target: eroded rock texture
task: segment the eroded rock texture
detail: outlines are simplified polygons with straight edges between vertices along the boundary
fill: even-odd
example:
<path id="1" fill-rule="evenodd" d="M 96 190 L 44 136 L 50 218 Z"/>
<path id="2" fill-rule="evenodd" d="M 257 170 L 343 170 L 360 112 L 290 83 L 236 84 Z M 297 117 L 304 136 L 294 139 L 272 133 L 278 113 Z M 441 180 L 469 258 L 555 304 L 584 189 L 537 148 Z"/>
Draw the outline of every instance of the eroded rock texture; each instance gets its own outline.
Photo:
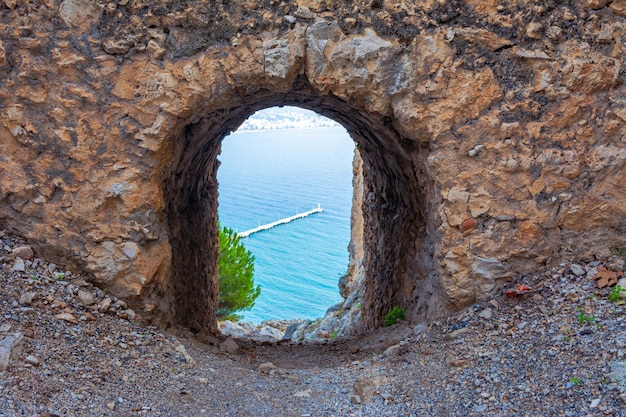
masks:
<path id="1" fill-rule="evenodd" d="M 91 273 L 96 283 L 154 313 L 160 320 L 215 331 L 217 162 L 221 139 L 259 108 L 289 104 L 313 110 L 344 124 L 356 142 L 363 160 L 363 288 L 362 323 L 365 328 L 376 328 L 392 305 L 404 306 L 413 321 L 464 306 L 489 293 L 510 276 L 566 259 L 604 257 L 614 248 L 626 247 L 626 93 L 624 89 L 625 0 L 536 1 L 454 0 L 422 1 L 336 0 L 260 1 L 4 0 L 0 4 L 0 226 L 27 237 L 37 250 L 52 260 Z"/>

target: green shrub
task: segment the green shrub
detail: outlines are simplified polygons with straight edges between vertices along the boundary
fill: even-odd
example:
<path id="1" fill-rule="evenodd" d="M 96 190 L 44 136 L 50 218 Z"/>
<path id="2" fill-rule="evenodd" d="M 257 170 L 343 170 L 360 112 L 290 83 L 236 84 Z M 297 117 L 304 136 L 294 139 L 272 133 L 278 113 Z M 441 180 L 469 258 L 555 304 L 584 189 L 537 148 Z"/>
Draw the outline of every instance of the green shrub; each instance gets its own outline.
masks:
<path id="1" fill-rule="evenodd" d="M 399 320 L 404 320 L 405 316 L 405 310 L 406 309 L 395 306 L 384 316 L 385 322 L 385 326 L 390 326 L 394 324 Z"/>
<path id="2" fill-rule="evenodd" d="M 622 292 L 626 292 L 626 289 L 621 287 L 619 284 L 612 288 L 608 298 L 611 302 L 616 303 L 620 302 L 620 293 Z"/>
<path id="3" fill-rule="evenodd" d="M 219 232 L 219 241 L 220 245 L 218 262 L 219 274 L 219 304 L 216 313 L 218 320 L 227 320 L 238 321 L 243 317 L 235 312 L 252 309 L 254 303 L 261 291 L 260 286 L 254 286 L 254 257 L 251 252 L 246 249 L 240 238 L 232 228 L 220 227 Z"/>

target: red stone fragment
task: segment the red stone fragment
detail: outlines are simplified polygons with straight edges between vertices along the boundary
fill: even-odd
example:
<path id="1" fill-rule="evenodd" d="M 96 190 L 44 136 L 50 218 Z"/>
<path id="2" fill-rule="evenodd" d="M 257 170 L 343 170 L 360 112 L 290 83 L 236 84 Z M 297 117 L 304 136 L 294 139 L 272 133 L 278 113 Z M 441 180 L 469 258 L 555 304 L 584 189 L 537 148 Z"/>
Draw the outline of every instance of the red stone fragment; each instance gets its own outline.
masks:
<path id="1" fill-rule="evenodd" d="M 472 229 L 476 227 L 477 223 L 477 221 L 476 220 L 472 218 L 473 219 L 467 219 L 462 222 L 459 227 L 461 232 L 464 232 Z"/>

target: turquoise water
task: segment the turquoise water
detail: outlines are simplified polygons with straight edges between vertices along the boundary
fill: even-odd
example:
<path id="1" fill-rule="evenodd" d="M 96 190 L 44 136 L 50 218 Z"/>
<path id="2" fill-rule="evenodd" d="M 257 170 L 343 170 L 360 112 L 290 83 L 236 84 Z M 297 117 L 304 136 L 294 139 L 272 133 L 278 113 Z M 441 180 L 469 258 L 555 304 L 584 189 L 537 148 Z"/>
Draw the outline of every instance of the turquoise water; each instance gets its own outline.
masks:
<path id="1" fill-rule="evenodd" d="M 240 232 L 315 208 L 319 202 L 325 211 L 243 238 L 245 245 L 255 255 L 255 283 L 261 285 L 261 293 L 252 310 L 244 312 L 244 320 L 257 323 L 269 319 L 313 318 L 322 317 L 327 308 L 341 300 L 338 290 L 338 279 L 347 271 L 352 193 L 352 164 L 354 143 L 343 128 L 318 128 L 234 133 L 224 139 L 218 172 L 219 190 L 219 216 L 221 224 L 232 228 Z"/>

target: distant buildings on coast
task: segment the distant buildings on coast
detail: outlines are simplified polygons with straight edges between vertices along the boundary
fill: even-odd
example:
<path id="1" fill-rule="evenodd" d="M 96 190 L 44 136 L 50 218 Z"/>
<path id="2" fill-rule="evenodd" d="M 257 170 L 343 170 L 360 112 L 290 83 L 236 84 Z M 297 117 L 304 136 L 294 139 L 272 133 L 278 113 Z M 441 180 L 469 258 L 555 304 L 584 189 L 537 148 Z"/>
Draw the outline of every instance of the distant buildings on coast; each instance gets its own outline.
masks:
<path id="1" fill-rule="evenodd" d="M 246 120 L 237 130 L 237 132 L 244 132 L 266 130 L 303 129 L 330 127 L 341 127 L 341 125 L 334 121 L 318 114 L 314 112 L 296 107 L 275 107 L 262 110 L 255 113 Z"/>

